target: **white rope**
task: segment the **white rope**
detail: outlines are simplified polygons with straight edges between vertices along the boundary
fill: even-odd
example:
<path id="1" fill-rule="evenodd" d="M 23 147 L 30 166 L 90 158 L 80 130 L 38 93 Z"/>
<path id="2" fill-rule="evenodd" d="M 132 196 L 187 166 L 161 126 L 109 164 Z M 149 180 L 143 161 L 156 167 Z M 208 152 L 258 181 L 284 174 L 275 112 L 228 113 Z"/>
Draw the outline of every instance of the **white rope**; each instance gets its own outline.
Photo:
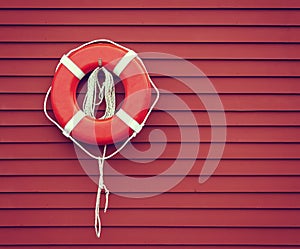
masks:
<path id="1" fill-rule="evenodd" d="M 95 110 L 97 113 L 97 108 L 102 102 L 105 94 L 106 108 L 105 113 L 100 119 L 110 118 L 114 115 L 115 111 L 115 90 L 113 78 L 112 74 L 107 70 L 103 67 L 97 67 L 91 74 L 88 79 L 87 90 L 84 100 L 83 105 L 83 110 L 85 114 L 93 118 L 96 118 Z M 105 80 L 101 85 L 98 79 L 98 73 L 102 70 L 105 76 Z M 98 96 L 97 94 L 98 91 Z"/>
<path id="2" fill-rule="evenodd" d="M 88 79 L 87 87 L 87 91 L 83 103 L 83 110 L 85 114 L 93 118 L 96 118 L 97 108 L 102 102 L 105 96 L 106 108 L 105 113 L 100 119 L 110 118 L 114 115 L 115 111 L 115 90 L 113 77 L 111 73 L 103 67 L 97 67 L 91 74 Z M 96 236 L 99 238 L 101 234 L 101 220 L 99 212 L 100 208 L 101 193 L 104 188 L 106 196 L 106 200 L 105 205 L 104 212 L 106 212 L 108 207 L 108 201 L 109 191 L 104 182 L 104 177 L 103 168 L 105 160 L 104 158 L 106 153 L 106 146 L 105 144 L 102 158 L 98 158 L 99 172 L 99 178 L 95 209 L 95 228 Z M 101 87 L 101 83 L 99 82 L 98 75 L 100 71 L 104 71 L 105 79 Z"/>
<path id="3" fill-rule="evenodd" d="M 105 184 L 104 185 L 104 180 L 103 175 L 104 177 L 103 168 L 105 160 L 100 158 L 98 159 L 99 171 L 99 178 L 97 195 L 96 199 L 95 214 L 95 231 L 98 238 L 100 237 L 101 233 L 101 220 L 99 212 L 100 208 L 101 193 L 103 189 L 104 189 L 106 197 L 104 212 L 106 212 L 108 207 L 108 203 L 109 191 Z M 106 152 L 106 146 L 105 144 L 103 152 L 103 156 L 105 156 Z"/>
<path id="4" fill-rule="evenodd" d="M 88 80 L 88 90 L 86 95 L 84 101 L 84 106 L 83 108 L 85 113 L 95 118 L 95 108 L 100 104 L 103 99 L 103 89 L 105 93 L 106 102 L 106 110 L 104 115 L 99 119 L 106 118 L 111 114 L 113 109 L 113 116 L 115 111 L 115 102 L 114 85 L 112 77 L 110 73 L 106 69 L 102 67 L 102 69 L 98 68 L 93 71 Z M 104 211 L 105 213 L 107 211 L 109 190 L 107 188 L 104 183 L 103 176 L 103 168 L 105 160 L 112 157 L 118 153 L 137 135 L 135 131 L 121 146 L 109 155 L 106 156 L 106 145 L 104 146 L 103 155 L 99 156 L 95 155 L 89 151 L 84 147 L 75 139 L 70 135 L 69 139 L 88 155 L 94 159 L 98 160 L 99 168 L 99 179 L 96 203 L 95 210 L 95 230 L 97 237 L 100 237 L 101 231 L 101 222 L 99 213 L 100 203 L 100 197 L 103 188 L 105 191 L 106 197 L 106 201 Z M 129 52 L 129 49 L 112 41 L 105 39 L 98 39 L 84 44 L 76 48 L 69 51 L 66 55 L 67 56 L 76 51 L 84 47 L 94 43 L 98 43 L 103 42 L 112 44 Z M 159 99 L 160 94 L 158 89 L 151 79 L 149 75 L 147 74 L 148 79 L 156 93 L 156 96 L 143 121 L 140 125 L 143 127 L 154 107 L 157 103 Z M 44 101 L 43 108 L 45 116 L 64 133 L 64 130 L 54 119 L 50 117 L 47 111 L 47 101 L 49 97 L 52 87 L 50 86 L 46 94 Z M 98 73 L 101 69 L 105 75 L 105 80 L 101 86 L 98 79 Z M 136 58 L 138 59 L 146 72 L 146 69 L 141 59 L 137 56 Z M 97 103 L 96 93 L 98 87 L 99 91 L 99 100 Z M 61 64 L 61 60 L 57 66 L 55 72 Z M 89 81 L 91 82 L 89 87 Z M 91 90 L 89 90 L 90 86 Z"/>

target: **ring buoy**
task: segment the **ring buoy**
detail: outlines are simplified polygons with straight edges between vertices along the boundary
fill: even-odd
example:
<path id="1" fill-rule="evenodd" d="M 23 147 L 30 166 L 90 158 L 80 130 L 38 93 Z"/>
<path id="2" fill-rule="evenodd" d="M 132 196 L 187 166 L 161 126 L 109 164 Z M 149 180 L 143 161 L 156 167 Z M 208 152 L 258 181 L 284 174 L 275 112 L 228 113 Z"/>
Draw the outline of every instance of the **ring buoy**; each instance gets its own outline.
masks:
<path id="1" fill-rule="evenodd" d="M 125 139 L 134 133 L 138 133 L 142 127 L 142 123 L 150 107 L 151 97 L 151 85 L 149 76 L 141 61 L 137 57 L 136 53 L 130 50 L 107 43 L 98 43 L 96 44 L 90 44 L 68 54 L 63 56 L 55 73 L 52 83 L 51 100 L 53 111 L 58 123 L 64 128 L 64 134 L 72 137 L 86 143 L 103 145 L 116 143 Z M 102 61 L 102 66 L 120 77 L 125 91 L 125 98 L 119 110 L 110 118 L 99 120 L 85 115 L 78 105 L 76 98 L 76 91 L 80 81 L 84 76 L 94 70 L 98 65 L 99 57 Z"/>

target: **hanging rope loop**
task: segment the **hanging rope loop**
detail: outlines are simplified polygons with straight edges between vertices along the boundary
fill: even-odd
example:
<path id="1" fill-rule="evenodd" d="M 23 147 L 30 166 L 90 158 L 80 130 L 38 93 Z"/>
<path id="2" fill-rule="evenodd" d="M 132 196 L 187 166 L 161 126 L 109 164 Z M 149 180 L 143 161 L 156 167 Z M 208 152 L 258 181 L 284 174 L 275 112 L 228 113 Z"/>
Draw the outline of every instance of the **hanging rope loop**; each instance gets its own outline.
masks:
<path id="1" fill-rule="evenodd" d="M 99 238 L 101 234 L 101 229 L 102 225 L 100 215 L 100 207 L 101 193 L 103 189 L 105 192 L 106 197 L 105 204 L 104 212 L 106 212 L 108 207 L 109 194 L 109 190 L 108 189 L 104 183 L 104 171 L 103 173 L 104 164 L 105 160 L 101 158 L 98 158 L 99 172 L 99 178 L 97 194 L 96 200 L 95 211 L 95 223 L 94 223 L 96 235 Z M 106 153 L 106 146 L 104 146 L 103 155 L 104 157 Z"/>

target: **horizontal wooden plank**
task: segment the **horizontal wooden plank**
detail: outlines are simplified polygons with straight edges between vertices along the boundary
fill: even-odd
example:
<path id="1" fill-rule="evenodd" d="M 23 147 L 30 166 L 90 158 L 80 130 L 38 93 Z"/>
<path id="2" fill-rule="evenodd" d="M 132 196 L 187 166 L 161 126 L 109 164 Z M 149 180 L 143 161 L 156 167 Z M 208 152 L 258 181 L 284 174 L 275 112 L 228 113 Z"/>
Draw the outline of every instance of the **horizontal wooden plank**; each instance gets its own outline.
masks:
<path id="1" fill-rule="evenodd" d="M 289 126 L 291 127 L 300 125 L 300 112 L 278 111 L 271 112 L 265 111 L 254 111 L 248 112 L 238 111 L 240 112 L 225 111 L 227 126 L 275 126 L 273 127 L 282 126 Z M 200 126 L 210 126 L 212 125 L 206 112 L 200 111 L 192 111 L 191 113 L 183 111 L 169 111 L 165 112 L 161 111 L 154 111 L 147 121 L 146 125 L 150 127 L 155 126 L 175 126 L 180 127 L 198 124 Z M 0 112 L 0 126 L 53 126 L 45 116 L 43 111 L 39 110 L 4 110 Z M 216 117 L 221 117 L 222 113 L 211 111 L 210 114 Z M 222 126 L 224 123 L 216 121 L 212 126 Z M 194 115 L 195 121 L 191 120 L 189 117 L 190 114 Z"/>
<path id="2" fill-rule="evenodd" d="M 215 88 L 217 93 L 221 94 L 224 93 L 246 93 L 259 94 L 263 93 L 270 94 L 272 93 L 277 94 L 295 94 L 300 93 L 299 77 L 209 77 L 210 82 Z M 52 78 L 51 76 L 37 77 L 39 76 L 33 77 L 28 76 L 24 77 L 12 76 L 8 77 L 0 77 L 1 84 L 0 85 L 0 93 L 45 93 L 51 84 Z M 174 93 L 210 93 L 212 90 L 204 85 L 208 83 L 205 79 L 197 77 L 175 77 L 177 78 L 153 76 L 152 79 L 160 90 L 165 90 Z M 120 93 L 124 90 L 117 86 L 116 92 Z M 80 91 L 86 92 L 83 84 L 83 89 Z M 199 88 L 199 84 L 203 84 L 203 87 Z M 80 83 L 84 84 L 84 82 Z"/>
<path id="3" fill-rule="evenodd" d="M 93 245 L 43 245 L 39 245 L 35 247 L 37 247 L 43 249 L 68 249 L 72 248 L 81 249 L 93 249 L 96 247 Z M 221 245 L 220 246 L 216 245 L 201 245 L 201 249 L 257 249 L 257 245 L 241 245 L 243 246 L 235 245 L 231 245 L 227 246 Z M 101 245 L 101 248 L 106 249 L 132 249 L 130 248 L 137 249 L 144 249 L 146 245 L 120 245 L 116 246 L 108 245 Z M 178 249 L 182 248 L 182 245 L 147 245 L 147 248 L 152 249 L 150 248 L 161 249 Z M 34 246 L 15 245 L 11 246 L 10 244 L 9 248 L 12 249 L 32 249 Z M 290 249 L 299 249 L 300 247 L 300 246 L 297 246 L 285 245 L 285 248 Z M 269 249 L 277 249 L 280 247 L 275 245 L 273 246 L 269 246 L 264 245 L 264 248 Z M 186 245 L 183 247 L 194 249 L 192 248 L 197 248 L 200 246 L 196 245 Z M 4 248 L 6 249 L 9 247 L 7 246 L 1 246 L 0 244 L 0 248 Z"/>
<path id="4" fill-rule="evenodd" d="M 19 245 L 15 245 L 11 246 L 10 244 L 9 248 L 12 249 L 31 249 L 35 247 L 37 247 L 43 249 L 68 249 L 72 248 L 81 249 L 93 249 L 96 247 L 93 245 L 42 245 L 34 246 L 30 245 L 30 246 Z M 257 249 L 257 245 L 231 245 L 227 246 L 221 245 L 201 245 L 201 249 Z M 111 245 L 101 245 L 101 248 L 106 249 L 140 249 L 144 249 L 146 245 L 119 245 L 115 246 Z M 147 248 L 152 249 L 152 248 L 159 249 L 178 249 L 182 248 L 182 245 L 147 245 Z M 300 247 L 300 246 L 297 246 L 285 245 L 285 248 L 290 249 L 299 249 Z M 264 245 L 264 248 L 269 249 L 277 249 L 280 247 L 275 245 L 273 246 L 269 246 Z M 200 247 L 197 245 L 186 245 L 183 247 L 187 248 L 191 248 L 191 249 Z M 0 244 L 0 248 L 4 248 L 7 249 L 8 247 L 8 246 L 1 246 Z"/>
<path id="5" fill-rule="evenodd" d="M 87 158 L 89 157 L 78 151 L 78 155 L 77 156 L 74 150 L 74 145 L 70 143 L 49 143 L 45 144 L 41 143 L 17 144 L 12 143 L 6 144 L 2 143 L 0 146 L 0 157 L 3 159 L 64 159 Z M 300 157 L 299 152 L 300 144 L 294 144 L 284 143 L 280 144 L 270 143 L 227 143 L 222 158 L 227 159 L 299 159 Z M 127 159 L 154 159 L 152 153 L 157 152 L 161 152 L 160 158 L 167 159 L 177 159 L 180 148 L 184 150 L 184 153 L 179 157 L 182 159 L 195 159 L 195 154 L 198 159 L 206 158 L 210 147 L 209 143 L 201 143 L 201 150 L 195 153 L 195 147 L 199 143 L 170 143 L 164 144 L 156 143 L 152 143 L 152 152 L 138 153 L 134 153 L 129 147 L 125 147 L 122 153 L 126 156 Z M 138 151 L 147 151 L 150 145 L 149 143 L 139 143 L 134 145 Z M 95 153 L 99 153 L 98 149 L 94 149 L 90 146 L 86 147 Z M 121 155 L 117 154 L 114 158 L 123 158 Z M 220 146 L 220 144 L 216 144 L 216 146 Z M 210 159 L 215 159 L 214 157 Z"/>
<path id="6" fill-rule="evenodd" d="M 248 42 L 300 42 L 300 27 L 224 27 L 218 26 L 214 27 L 208 26 L 108 26 L 70 26 L 64 25 L 62 26 L 0 26 L 0 32 L 6 35 L 0 37 L 0 42 L 85 42 L 91 40 L 98 39 L 102 37 L 107 37 L 117 42 Z"/>
<path id="7" fill-rule="evenodd" d="M 62 244 L 82 244 L 101 245 L 110 244 L 114 245 L 123 244 L 129 244 L 146 245 L 150 244 L 169 245 L 170 243 L 180 245 L 230 245 L 234 244 L 241 245 L 247 244 L 258 245 L 299 245 L 299 228 L 285 228 L 281 229 L 273 228 L 183 228 L 141 228 L 115 228 L 108 227 L 102 230 L 101 241 L 95 236 L 93 226 L 89 228 L 46 228 L 42 229 L 38 228 L 0 228 L 0 240 L 2 245 L 15 245 L 17 244 L 32 245 L 49 244 L 47 245 Z M 17 240 L 14 236 L 18 234 Z"/>
<path id="8" fill-rule="evenodd" d="M 258 111 L 300 111 L 300 95 L 266 95 L 258 94 L 260 95 L 244 94 L 239 95 L 231 94 L 220 95 L 206 94 L 182 94 L 178 95 L 162 94 L 156 107 L 166 111 L 185 111 L 189 112 L 194 111 Z M 20 111 L 27 110 L 42 110 L 45 94 L 1 94 L 1 110 L 16 110 Z M 220 100 L 222 101 L 223 107 L 215 103 Z M 205 101 L 208 107 L 204 107 L 202 101 Z M 121 101 L 121 96 L 117 96 L 117 101 Z M 154 117 L 154 113 L 152 118 L 160 118 L 159 114 Z M 51 105 L 49 102 L 47 109 L 51 109 Z"/>
<path id="9" fill-rule="evenodd" d="M 227 127 L 226 132 L 227 132 L 226 141 L 229 142 L 239 142 L 243 143 L 256 142 L 300 142 L 300 127 Z M 150 141 L 153 142 L 211 142 L 211 128 L 209 127 L 186 126 L 182 127 L 174 127 L 166 126 L 162 127 L 156 126 L 151 127 L 144 127 L 134 141 L 137 142 L 148 142 L 151 133 L 158 129 L 166 135 L 162 137 L 160 133 L 152 133 Z M 70 141 L 66 137 L 62 135 L 60 130 L 53 126 L 35 127 L 26 126 L 20 127 L 0 127 L 1 138 L 1 142 L 8 143 L 24 143 L 37 142 L 41 143 L 56 142 L 66 142 Z M 215 132 L 220 133 L 225 129 L 222 127 L 214 127 Z M 215 142 L 221 142 L 224 140 L 215 140 Z M 194 135 L 199 133 L 200 137 Z"/>
<path id="10" fill-rule="evenodd" d="M 190 0 L 186 1 L 180 0 L 176 0 L 171 3 L 167 1 L 156 0 L 148 1 L 130 0 L 125 3 L 121 0 L 117 0 L 113 2 L 105 2 L 101 3 L 90 0 L 85 0 L 83 6 L 82 1 L 78 0 L 66 0 L 64 1 L 54 0 L 50 2 L 41 2 L 37 0 L 32 0 L 28 3 L 25 3 L 21 0 L 12 0 L 8 2 L 1 2 L 1 8 L 15 8 L 46 9 L 50 8 L 69 9 L 88 9 L 93 8 L 101 9 L 105 8 L 114 9 L 129 9 L 133 8 L 138 9 L 145 9 L 149 8 L 154 9 L 171 9 L 194 8 L 265 8 L 300 8 L 300 3 L 296 0 L 283 1 L 279 0 L 254 0 L 250 1 L 242 0 L 231 0 L 225 2 L 221 0 L 212 0 L 208 1 L 202 0 Z"/>
<path id="11" fill-rule="evenodd" d="M 61 10 L 54 9 L 50 10 L 23 10 L 25 9 L 9 10 L 0 10 L 0 25 L 269 25 L 273 26 L 284 25 L 300 25 L 300 10 L 243 10 L 239 9 L 235 10 L 226 10 L 222 9 L 216 10 L 202 10 L 196 9 L 166 10 L 162 9 L 156 10 L 136 10 L 132 9 L 128 10 L 117 10 L 99 9 L 73 10 L 75 9 Z"/>
<path id="12" fill-rule="evenodd" d="M 300 209 L 300 193 L 204 193 L 168 193 L 170 192 L 147 198 L 137 198 L 138 194 L 135 193 L 134 198 L 122 197 L 112 193 L 109 198 L 109 210 L 116 208 L 142 208 L 140 209 L 157 208 L 161 209 L 168 208 L 195 208 L 199 209 L 208 208 L 223 208 L 249 209 L 295 209 Z M 92 193 L 0 193 L 0 208 L 23 209 L 45 209 L 58 208 L 62 209 L 83 208 L 94 208 L 95 204 L 96 192 Z M 130 197 L 129 192 L 125 195 Z"/>
<path id="13" fill-rule="evenodd" d="M 43 249 L 67 249 L 71 248 L 78 249 L 93 249 L 96 247 L 93 245 L 35 245 L 37 246 L 33 245 L 28 246 L 24 245 L 12 245 L 14 246 L 9 246 L 10 249 L 31 249 L 35 247 L 37 247 Z M 208 245 L 210 246 L 204 245 L 184 245 L 185 248 L 189 248 L 194 249 L 192 248 L 208 249 L 206 248 L 213 249 L 257 249 L 257 245 L 232 245 L 228 246 L 220 245 Z M 101 245 L 101 248 L 108 249 L 120 249 L 118 248 L 125 249 L 141 249 L 145 248 L 145 245 L 119 245 L 115 246 L 109 245 Z M 147 248 L 164 249 L 178 249 L 182 248 L 182 245 L 147 245 Z M 271 249 L 299 249 L 300 247 L 300 246 L 287 245 L 281 246 L 269 246 L 264 245 L 264 248 Z M 4 248 L 7 249 L 7 246 L 1 246 L 0 244 L 0 248 Z"/>
<path id="14" fill-rule="evenodd" d="M 266 61 L 257 60 L 191 60 L 192 65 L 183 60 L 148 59 L 143 61 L 151 75 L 159 74 L 163 73 L 167 76 L 198 76 L 196 77 L 203 76 L 240 76 L 277 77 L 300 77 L 300 61 L 285 61 L 265 60 Z M 27 59 L 29 60 L 21 59 L 12 60 L 8 59 L 2 59 L 0 62 L 0 76 L 53 76 L 58 61 L 50 59 L 46 60 L 36 59 L 37 60 Z M 195 65 L 198 68 L 194 68 Z"/>
<path id="15" fill-rule="evenodd" d="M 193 227 L 274 227 L 278 228 L 289 227 L 300 227 L 300 210 L 247 210 L 225 209 L 132 209 L 110 209 L 107 214 L 101 215 L 103 227 L 119 227 L 123 226 L 130 227 Z M 0 227 L 57 227 L 90 227 L 94 214 L 94 209 L 81 209 L 29 210 L 19 209 L 17 210 L 1 210 L 0 215 Z"/>
<path id="16" fill-rule="evenodd" d="M 138 52 L 143 59 L 151 56 L 147 52 L 167 53 L 186 59 L 300 59 L 300 51 L 299 53 L 300 44 L 294 43 L 281 43 L 277 44 L 271 43 L 202 43 L 148 43 L 144 42 L 140 43 L 130 42 L 132 43 L 121 43 L 125 46 Z M 0 58 L 41 59 L 58 59 L 65 53 L 70 50 L 81 45 L 80 43 L 68 42 L 39 43 L 20 42 L 12 43 L 2 42 L 0 46 L 1 53 Z"/>
<path id="17" fill-rule="evenodd" d="M 92 159 L 82 160 L 73 159 L 67 160 L 51 160 L 53 159 L 37 160 L 32 159 L 24 160 L 2 160 L 0 162 L 0 174 L 10 176 L 27 176 L 47 175 L 49 176 L 62 175 L 66 176 L 71 175 L 86 175 L 84 168 L 91 175 L 99 175 L 97 161 Z M 299 160 L 285 160 L 281 159 L 275 160 L 228 160 L 222 159 L 219 163 L 214 175 L 219 176 L 233 175 L 240 176 L 258 176 L 262 175 L 279 176 L 293 176 L 300 175 Z M 125 175 L 138 176 L 151 176 L 159 174 L 173 165 L 174 160 L 160 159 L 150 162 L 146 160 L 139 160 L 133 161 L 124 159 L 112 160 L 114 159 L 108 161 L 109 165 L 119 172 Z M 205 161 L 198 159 L 194 164 L 188 175 L 198 176 L 199 175 Z M 176 162 L 182 167 L 191 161 L 187 160 L 181 160 Z M 168 175 L 182 175 L 180 169 L 168 173 Z M 106 171 L 106 175 L 111 175 L 112 173 Z"/>
<path id="18" fill-rule="evenodd" d="M 215 192 L 220 193 L 233 192 L 237 193 L 254 192 L 267 192 L 296 193 L 300 192 L 300 176 L 212 176 L 203 184 L 199 184 L 198 176 L 187 176 L 177 185 L 167 192 L 179 193 L 198 192 Z M 0 176 L 0 191 L 5 193 L 24 192 L 81 192 L 83 193 L 96 191 L 96 184 L 87 176 Z M 124 175 L 120 176 L 112 176 L 108 175 L 104 177 L 106 185 L 112 193 L 160 193 L 157 191 L 164 187 L 154 186 L 150 187 L 147 189 L 136 182 L 135 184 L 124 184 L 128 182 L 124 179 Z M 182 176 L 156 176 L 157 181 L 167 181 L 171 184 L 172 182 L 176 183 L 182 179 Z"/>

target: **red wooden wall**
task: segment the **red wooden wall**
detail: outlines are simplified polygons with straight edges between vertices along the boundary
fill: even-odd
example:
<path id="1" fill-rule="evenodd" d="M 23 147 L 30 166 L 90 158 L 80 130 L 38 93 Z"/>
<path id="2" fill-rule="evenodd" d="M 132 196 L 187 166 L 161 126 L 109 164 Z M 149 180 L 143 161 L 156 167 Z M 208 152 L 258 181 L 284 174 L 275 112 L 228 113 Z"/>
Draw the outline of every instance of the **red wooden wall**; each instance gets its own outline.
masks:
<path id="1" fill-rule="evenodd" d="M 97 245 L 110 248 L 182 248 L 226 249 L 231 248 L 300 248 L 300 143 L 300 61 L 300 1 L 258 0 L 218 0 L 130 1 L 54 0 L 49 1 L 29 0 L 0 1 L 0 96 L 1 100 L 0 191 L 0 248 L 93 248 Z M 204 106 L 193 105 L 193 96 L 186 89 L 170 78 L 155 76 L 154 80 L 158 86 L 176 93 L 191 106 L 201 132 L 201 150 L 193 168 L 181 183 L 166 193 L 145 199 L 121 197 L 113 193 L 110 198 L 110 209 L 105 216 L 102 212 L 103 231 L 101 239 L 97 239 L 93 229 L 94 207 L 97 187 L 84 172 L 78 161 L 72 144 L 43 116 L 42 103 L 46 90 L 50 86 L 55 66 L 63 53 L 80 44 L 96 38 L 109 38 L 139 52 L 152 51 L 171 53 L 189 60 L 200 68 L 210 79 L 219 93 L 225 109 L 228 127 L 227 142 L 223 158 L 214 175 L 204 185 L 199 185 L 198 176 L 205 158 L 210 139 L 209 124 Z M 136 147 L 142 149 L 147 147 L 147 133 L 156 127 L 165 131 L 169 142 L 165 151 L 159 160 L 142 166 L 119 157 L 110 160 L 111 164 L 125 174 L 142 177 L 150 176 L 167 168 L 175 157 L 181 141 L 177 134 L 176 124 L 164 112 L 156 111 L 151 117 L 146 128 L 133 142 Z M 185 141 L 191 148 L 197 145 L 192 136 Z M 174 112 L 184 117 L 185 113 L 175 108 Z M 191 128 L 188 120 L 183 128 L 187 130 Z M 89 166 L 97 168 L 92 160 Z"/>

